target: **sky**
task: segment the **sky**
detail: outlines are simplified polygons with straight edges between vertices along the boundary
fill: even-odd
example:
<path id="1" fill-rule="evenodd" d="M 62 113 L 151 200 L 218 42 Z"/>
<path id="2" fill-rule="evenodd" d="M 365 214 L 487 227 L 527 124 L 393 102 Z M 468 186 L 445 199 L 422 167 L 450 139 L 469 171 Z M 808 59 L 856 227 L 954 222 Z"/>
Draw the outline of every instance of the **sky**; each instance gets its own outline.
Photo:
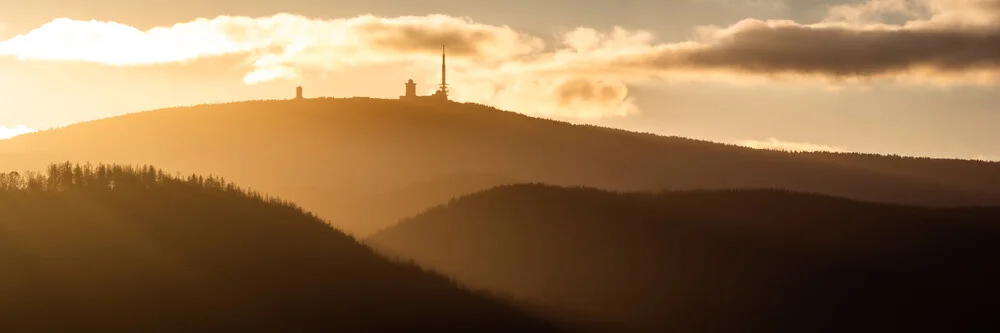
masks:
<path id="1" fill-rule="evenodd" d="M 304 85 L 306 97 L 398 97 L 407 79 L 415 79 L 420 94 L 430 94 L 439 80 L 440 46 L 449 45 L 448 79 L 453 100 L 483 103 L 532 116 L 773 149 L 849 151 L 954 158 L 1000 160 L 1000 0 L 596 0 L 502 1 L 454 0 L 394 1 L 117 0 L 0 0 L 0 138 L 133 112 L 180 105 L 293 97 L 295 86 Z"/>

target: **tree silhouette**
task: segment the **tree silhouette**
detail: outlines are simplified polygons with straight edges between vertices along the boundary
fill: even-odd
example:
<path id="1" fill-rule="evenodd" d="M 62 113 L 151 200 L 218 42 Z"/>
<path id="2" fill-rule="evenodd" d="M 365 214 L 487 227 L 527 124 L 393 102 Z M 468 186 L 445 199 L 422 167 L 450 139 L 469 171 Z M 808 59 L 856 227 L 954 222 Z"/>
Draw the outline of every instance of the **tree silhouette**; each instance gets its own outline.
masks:
<path id="1" fill-rule="evenodd" d="M 252 190 L 245 190 L 218 176 L 172 176 L 151 166 L 79 165 L 66 163 L 49 165 L 44 174 L 0 173 L 0 296 L 0 332 L 558 332 L 564 330 L 489 295 L 462 290 L 452 280 L 410 264 L 389 261 L 296 205 Z"/>

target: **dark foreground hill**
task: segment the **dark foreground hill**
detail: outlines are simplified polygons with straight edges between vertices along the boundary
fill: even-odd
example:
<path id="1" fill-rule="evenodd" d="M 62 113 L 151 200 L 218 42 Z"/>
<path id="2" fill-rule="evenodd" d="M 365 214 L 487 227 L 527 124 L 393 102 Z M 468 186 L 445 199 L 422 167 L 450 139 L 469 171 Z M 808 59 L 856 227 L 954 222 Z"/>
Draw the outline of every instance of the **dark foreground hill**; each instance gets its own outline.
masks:
<path id="1" fill-rule="evenodd" d="M 884 202 L 932 205 L 1000 204 L 1000 163 L 845 154 L 806 153 L 798 154 L 758 150 L 673 137 L 655 136 L 540 119 L 473 104 L 412 103 L 403 101 L 357 98 L 250 102 L 165 109 L 88 122 L 0 141 L 0 169 L 15 170 L 42 168 L 52 160 L 93 161 L 129 164 L 153 164 L 172 172 L 224 175 L 237 183 L 280 196 L 319 214 L 344 230 L 362 236 L 456 196 L 510 183 L 531 182 L 621 190 L 666 190 L 756 188 L 776 188 Z"/>
<path id="2" fill-rule="evenodd" d="M 152 168 L 131 169 L 114 166 L 83 167 L 53 166 L 47 176 L 0 175 L 0 332 L 558 332 L 553 326 L 491 298 L 460 289 L 449 280 L 409 264 L 393 263 L 291 204 L 249 193 L 215 178 L 174 179 Z"/>
<path id="3" fill-rule="evenodd" d="M 519 185 L 502 187 L 456 199 L 372 236 L 368 241 L 387 254 L 412 258 L 420 264 L 454 276 L 459 282 L 574 309 L 649 332 L 947 332 L 997 331 L 1000 323 L 995 311 L 1000 305 L 1000 274 L 995 257 L 1000 251 L 1000 208 L 937 209 L 865 203 L 830 197 L 775 191 L 713 191 L 652 194 L 616 194 L 593 189 Z"/>

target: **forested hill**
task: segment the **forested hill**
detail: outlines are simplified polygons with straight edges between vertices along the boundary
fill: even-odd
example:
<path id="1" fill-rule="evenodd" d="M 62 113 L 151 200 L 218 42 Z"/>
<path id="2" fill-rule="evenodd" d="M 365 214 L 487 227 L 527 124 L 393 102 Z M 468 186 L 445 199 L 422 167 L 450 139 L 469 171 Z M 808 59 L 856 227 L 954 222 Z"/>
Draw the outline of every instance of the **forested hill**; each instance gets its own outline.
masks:
<path id="1" fill-rule="evenodd" d="M 0 169 L 17 170 L 43 167 L 53 161 L 103 162 L 156 165 L 172 172 L 226 175 L 235 182 L 286 198 L 329 220 L 345 230 L 362 236 L 458 195 L 514 182 L 533 182 L 623 190 L 776 188 L 876 201 L 934 205 L 1000 204 L 1000 163 L 845 154 L 791 153 L 758 150 L 681 138 L 659 136 L 545 120 L 474 104 L 410 102 L 362 98 L 246 102 L 165 109 L 98 120 L 0 141 Z"/>
<path id="2" fill-rule="evenodd" d="M 0 173 L 0 331 L 5 332 L 524 332 L 561 332 L 553 325 L 488 296 L 465 291 L 446 278 L 409 264 L 394 263 L 293 205 L 242 190 L 218 178 L 172 177 L 152 167 L 133 168 L 108 165 L 85 167 L 55 164 L 44 174 Z"/>
<path id="3" fill-rule="evenodd" d="M 574 309 L 603 319 L 651 332 L 984 332 L 1000 329 L 994 309 L 1000 304 L 1000 270 L 996 270 L 995 254 L 1000 252 L 1000 208 L 928 208 L 869 203 L 831 197 L 765 190 L 673 192 L 660 194 L 614 193 L 595 189 L 554 187 L 541 185 L 505 186 L 459 198 L 369 237 L 368 242 L 388 254 L 415 260 L 419 264 L 456 277 L 459 282 Z"/>

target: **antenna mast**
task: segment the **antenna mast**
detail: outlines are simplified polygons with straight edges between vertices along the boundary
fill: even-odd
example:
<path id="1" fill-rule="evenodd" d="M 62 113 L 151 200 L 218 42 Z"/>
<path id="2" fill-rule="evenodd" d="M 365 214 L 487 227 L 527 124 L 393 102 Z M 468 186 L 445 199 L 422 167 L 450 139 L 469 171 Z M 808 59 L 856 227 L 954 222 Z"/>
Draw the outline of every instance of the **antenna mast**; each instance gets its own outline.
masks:
<path id="1" fill-rule="evenodd" d="M 442 65 L 441 69 L 442 73 L 442 80 L 440 86 L 440 90 L 442 94 L 447 100 L 447 96 L 448 90 L 446 80 L 446 64 L 445 45 L 442 45 Z"/>

